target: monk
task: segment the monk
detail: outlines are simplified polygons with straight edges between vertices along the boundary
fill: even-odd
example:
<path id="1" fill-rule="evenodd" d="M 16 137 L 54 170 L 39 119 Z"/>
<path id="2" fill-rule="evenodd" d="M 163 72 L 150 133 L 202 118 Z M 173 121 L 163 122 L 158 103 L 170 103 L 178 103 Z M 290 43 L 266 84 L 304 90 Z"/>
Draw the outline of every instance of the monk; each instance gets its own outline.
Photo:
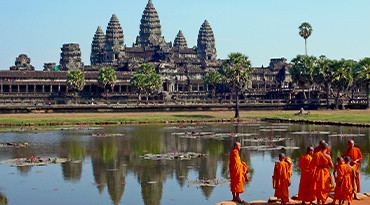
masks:
<path id="1" fill-rule="evenodd" d="M 273 188 L 275 189 L 275 193 L 274 196 L 281 200 L 281 204 L 285 204 L 290 201 L 289 200 L 289 192 L 288 187 L 290 186 L 289 181 L 290 181 L 289 170 L 289 166 L 287 162 L 285 162 L 285 154 L 280 152 L 279 157 L 279 162 L 275 162 L 274 173 L 273 177 L 272 175 L 273 181 Z"/>
<path id="2" fill-rule="evenodd" d="M 354 196 L 355 197 L 353 198 L 358 200 L 356 193 L 361 191 L 360 188 L 359 172 L 360 164 L 358 163 L 362 162 L 363 158 L 362 159 L 362 154 L 359 148 L 355 147 L 354 146 L 354 142 L 353 140 L 349 140 L 348 143 L 348 149 L 345 151 L 344 152 L 342 156 L 344 159 L 347 155 L 348 156 L 351 158 L 351 163 L 350 161 L 351 166 L 354 166 L 356 174 L 356 178 L 355 179 L 356 183 L 357 191 Z"/>
<path id="3" fill-rule="evenodd" d="M 337 163 L 334 168 L 333 174 L 335 181 L 336 185 L 335 186 L 334 192 L 334 196 L 332 204 L 335 204 L 336 200 L 339 199 L 340 191 L 340 186 L 341 182 L 336 173 L 341 172 L 342 169 L 341 168 L 344 164 L 344 159 L 341 157 L 337 157 Z M 339 204 L 342 204 L 342 202 L 343 201 L 339 200 Z"/>
<path id="4" fill-rule="evenodd" d="M 229 161 L 229 167 L 231 183 L 230 185 L 232 194 L 233 196 L 233 201 L 241 203 L 245 203 L 244 202 L 239 196 L 240 193 L 243 193 L 243 186 L 246 181 L 249 181 L 247 174 L 249 171 L 247 166 L 245 162 L 241 162 L 241 160 L 238 151 L 240 150 L 240 146 L 241 146 L 239 142 L 235 142 L 234 145 L 234 149 L 230 152 Z"/>
<path id="5" fill-rule="evenodd" d="M 335 195 L 337 195 L 338 199 L 341 201 L 347 201 L 349 205 L 353 202 L 353 195 L 355 191 L 356 187 L 355 176 L 355 169 L 350 165 L 351 159 L 348 155 L 344 159 L 345 163 L 341 164 L 338 168 L 337 173 L 337 177 L 336 179 L 338 188 L 336 188 Z"/>
<path id="6" fill-rule="evenodd" d="M 310 186 L 311 188 L 313 170 L 310 168 L 310 164 L 312 160 L 312 156 L 314 151 L 313 147 L 308 147 L 307 150 L 306 154 L 302 155 L 300 158 L 298 166 L 301 170 L 301 175 L 298 194 L 298 199 L 302 201 L 302 204 L 309 202 L 311 205 L 315 199 L 314 195 L 311 194 Z"/>
<path id="7" fill-rule="evenodd" d="M 328 197 L 330 193 L 330 192 L 334 190 L 334 183 L 330 173 L 329 166 L 332 168 L 334 167 L 330 156 L 328 154 L 327 156 L 328 143 L 327 145 L 326 143 L 322 145 L 322 149 L 321 152 L 318 152 L 314 154 L 312 160 L 310 164 L 310 169 L 314 170 L 311 187 L 312 193 L 317 199 L 318 205 L 321 204 L 319 203 L 324 204 Z"/>
<path id="8" fill-rule="evenodd" d="M 319 144 L 314 150 L 314 154 L 321 151 L 324 143 L 325 144 L 326 144 L 325 140 L 320 140 Z M 330 155 L 330 148 L 328 147 L 327 151 L 327 155 L 331 156 Z"/>

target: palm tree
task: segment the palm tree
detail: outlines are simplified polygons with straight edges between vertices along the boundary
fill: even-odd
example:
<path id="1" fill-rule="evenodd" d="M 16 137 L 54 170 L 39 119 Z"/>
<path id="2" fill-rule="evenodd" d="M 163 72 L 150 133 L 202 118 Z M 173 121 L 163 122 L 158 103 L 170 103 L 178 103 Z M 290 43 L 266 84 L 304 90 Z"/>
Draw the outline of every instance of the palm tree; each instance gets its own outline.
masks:
<path id="1" fill-rule="evenodd" d="M 115 72 L 112 68 L 108 67 L 104 67 L 100 69 L 98 75 L 98 80 L 99 84 L 103 89 L 104 87 L 104 92 L 106 96 L 106 101 L 108 105 L 108 96 L 109 88 L 113 89 L 115 83 L 117 79 L 117 75 L 116 77 Z"/>
<path id="2" fill-rule="evenodd" d="M 141 93 L 144 92 L 146 93 L 146 99 L 148 102 L 148 96 L 149 94 L 159 90 L 159 89 L 162 85 L 162 83 L 160 75 L 156 73 L 155 67 L 151 64 L 141 64 L 139 67 L 139 71 L 135 72 L 131 76 L 130 82 L 131 86 L 137 90 L 138 98 L 138 103 L 140 102 L 141 98 Z"/>
<path id="3" fill-rule="evenodd" d="M 326 99 L 327 109 L 330 109 L 329 98 L 329 93 L 333 80 L 334 74 L 333 65 L 333 61 L 329 59 L 324 56 L 320 56 L 319 60 L 317 60 L 317 64 L 315 68 L 314 67 L 313 76 L 314 82 L 319 85 L 323 85 L 326 91 Z"/>
<path id="4" fill-rule="evenodd" d="M 351 71 L 355 65 L 355 64 L 352 60 L 348 60 L 343 59 L 339 60 L 334 60 L 333 63 L 334 73 L 333 86 L 337 93 L 336 100 L 335 109 L 339 109 L 339 101 L 340 95 L 343 91 L 347 90 L 350 85 L 352 84 L 353 80 L 352 72 Z"/>
<path id="5" fill-rule="evenodd" d="M 251 63 L 248 59 L 248 56 L 246 56 L 240 53 L 231 53 L 228 55 L 228 59 L 225 60 L 219 69 L 219 73 L 220 73 L 223 79 L 224 84 L 229 87 L 230 90 L 235 91 L 236 99 L 235 114 L 235 118 L 239 118 L 239 92 L 244 90 L 247 87 L 250 76 L 248 75 L 253 72 L 253 68 L 251 67 Z"/>
<path id="6" fill-rule="evenodd" d="M 302 88 L 303 95 L 303 99 L 306 99 L 306 95 L 304 89 L 304 87 L 308 85 L 309 87 L 313 82 L 313 71 L 316 66 L 316 64 L 317 58 L 313 56 L 301 55 L 297 55 L 296 57 L 291 60 L 292 65 L 289 71 L 291 75 L 292 80 L 301 88 Z"/>
<path id="7" fill-rule="evenodd" d="M 307 38 L 311 35 L 313 30 L 310 24 L 306 22 L 302 23 L 299 27 L 299 35 L 305 39 L 305 55 L 307 55 Z"/>
<path id="8" fill-rule="evenodd" d="M 220 73 L 216 71 L 211 71 L 207 73 L 205 77 L 205 84 L 207 85 L 211 85 L 212 87 L 212 99 L 214 99 L 215 95 L 215 91 L 216 87 L 218 84 L 222 84 L 222 77 Z"/>
<path id="9" fill-rule="evenodd" d="M 77 98 L 80 91 L 84 88 L 85 84 L 85 79 L 84 74 L 82 71 L 78 70 L 69 70 L 67 76 L 66 81 L 67 85 L 71 87 L 74 90 L 75 102 L 77 106 Z"/>
<path id="10" fill-rule="evenodd" d="M 360 80 L 363 87 L 365 88 L 367 97 L 367 109 L 369 109 L 370 107 L 370 102 L 369 98 L 370 92 L 370 58 L 364 58 L 359 61 L 360 69 L 361 69 L 359 74 L 360 76 Z"/>

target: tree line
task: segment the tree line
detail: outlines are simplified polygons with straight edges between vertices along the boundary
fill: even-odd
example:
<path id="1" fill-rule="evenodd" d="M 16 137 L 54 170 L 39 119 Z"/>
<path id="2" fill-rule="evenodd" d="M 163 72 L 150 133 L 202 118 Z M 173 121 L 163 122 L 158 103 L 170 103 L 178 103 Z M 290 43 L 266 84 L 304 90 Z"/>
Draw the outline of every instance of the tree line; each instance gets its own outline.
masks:
<path id="1" fill-rule="evenodd" d="M 307 96 L 305 95 L 304 88 L 308 88 L 308 93 L 310 96 L 310 89 L 313 86 L 323 88 L 326 92 L 326 98 L 327 108 L 330 109 L 329 100 L 330 91 L 333 90 L 335 94 L 335 108 L 338 109 L 341 94 L 345 92 L 352 92 L 352 97 L 353 99 L 353 94 L 356 89 L 363 89 L 366 91 L 367 99 L 367 108 L 369 108 L 370 65 L 370 58 L 365 58 L 358 61 L 345 59 L 335 60 L 329 59 L 325 56 L 321 56 L 318 58 L 314 56 L 298 55 L 290 61 L 292 65 L 289 70 L 292 79 L 302 90 L 303 98 L 307 100 Z"/>

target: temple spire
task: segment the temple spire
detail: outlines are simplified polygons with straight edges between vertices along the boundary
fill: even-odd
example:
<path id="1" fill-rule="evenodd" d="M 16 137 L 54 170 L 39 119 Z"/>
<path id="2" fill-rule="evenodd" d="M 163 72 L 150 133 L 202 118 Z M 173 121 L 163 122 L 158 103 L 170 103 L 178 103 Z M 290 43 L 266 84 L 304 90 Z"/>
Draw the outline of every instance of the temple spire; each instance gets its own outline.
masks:
<path id="1" fill-rule="evenodd" d="M 97 30 L 93 38 L 93 40 L 91 46 L 91 54 L 90 59 L 91 65 L 99 64 L 104 62 L 105 52 L 104 53 L 105 47 L 106 38 L 101 26 L 98 26 Z"/>
<path id="2" fill-rule="evenodd" d="M 201 27 L 199 31 L 197 43 L 197 51 L 198 55 L 201 59 L 214 60 L 217 58 L 217 53 L 215 45 L 215 40 L 213 32 L 211 27 L 207 20 L 205 20 Z"/>
<path id="3" fill-rule="evenodd" d="M 124 37 L 123 30 L 116 15 L 117 14 L 113 14 L 108 25 L 106 32 L 106 50 L 105 48 L 106 55 L 106 59 L 104 59 L 108 62 L 112 62 L 115 61 L 119 58 L 123 57 L 125 48 L 124 43 Z"/>
<path id="4" fill-rule="evenodd" d="M 187 48 L 187 42 L 181 30 L 180 29 L 174 41 L 174 47 L 183 48 Z"/>
<path id="5" fill-rule="evenodd" d="M 162 34 L 159 16 L 152 2 L 152 0 L 149 0 L 143 12 L 140 27 L 139 37 L 138 35 L 136 41 L 135 45 L 139 47 L 154 46 L 159 45 L 165 42 L 164 38 L 161 36 Z"/>

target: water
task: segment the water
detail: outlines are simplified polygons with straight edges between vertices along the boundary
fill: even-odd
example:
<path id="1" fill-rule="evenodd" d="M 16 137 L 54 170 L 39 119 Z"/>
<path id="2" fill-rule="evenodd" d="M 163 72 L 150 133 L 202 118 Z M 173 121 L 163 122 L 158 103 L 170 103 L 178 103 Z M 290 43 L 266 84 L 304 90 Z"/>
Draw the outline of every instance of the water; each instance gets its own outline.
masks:
<path id="1" fill-rule="evenodd" d="M 361 165 L 361 186 L 362 192 L 370 192 L 370 168 L 369 164 L 370 140 L 370 130 L 366 128 L 288 124 L 258 123 L 260 124 L 245 124 L 236 126 L 232 124 L 211 124 L 199 125 L 188 128 L 176 128 L 176 125 L 145 125 L 102 127 L 96 130 L 69 130 L 29 132 L 10 132 L 0 133 L 0 142 L 27 142 L 32 144 L 25 148 L 0 148 L 0 161 L 16 158 L 35 156 L 50 157 L 66 157 L 82 161 L 78 163 L 71 163 L 30 167 L 12 167 L 4 164 L 0 164 L 0 204 L 6 200 L 11 204 L 213 204 L 226 200 L 230 200 L 232 196 L 228 185 L 207 188 L 192 186 L 187 181 L 199 178 L 229 178 L 228 165 L 228 155 L 232 149 L 234 141 L 256 137 L 278 136 L 291 138 L 291 140 L 274 143 L 278 146 L 299 147 L 299 149 L 283 151 L 287 156 L 292 158 L 293 164 L 292 184 L 289 188 L 290 197 L 298 193 L 300 173 L 298 167 L 299 157 L 305 153 L 307 145 L 318 145 L 320 139 L 324 139 L 329 143 L 333 160 L 347 148 L 348 134 L 365 134 L 357 137 L 352 137 L 364 155 L 364 159 Z M 247 201 L 262 199 L 266 200 L 275 193 L 272 187 L 272 176 L 274 165 L 274 161 L 278 161 L 278 154 L 282 151 L 254 151 L 242 149 L 240 153 L 242 160 L 247 162 L 250 172 L 249 176 L 250 182 L 246 184 L 241 198 Z M 172 151 L 205 153 L 209 157 L 180 161 L 157 161 L 141 160 L 140 156 L 146 153 L 167 153 Z M 248 137 L 220 140 L 191 138 L 173 134 L 192 130 L 206 132 L 224 133 L 232 135 L 232 133 L 245 133 L 256 134 Z M 121 134 L 114 137 L 99 137 L 91 136 L 99 132 Z M 245 141 L 241 146 L 260 145 L 262 143 Z"/>

